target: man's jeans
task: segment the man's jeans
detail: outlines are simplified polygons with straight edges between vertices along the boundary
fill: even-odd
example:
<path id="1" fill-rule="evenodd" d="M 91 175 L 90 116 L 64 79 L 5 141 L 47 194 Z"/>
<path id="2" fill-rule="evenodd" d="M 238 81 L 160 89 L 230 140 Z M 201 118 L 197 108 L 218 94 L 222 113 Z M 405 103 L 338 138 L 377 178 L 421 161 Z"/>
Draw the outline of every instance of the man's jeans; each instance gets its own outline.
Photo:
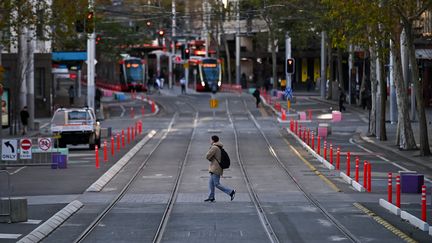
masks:
<path id="1" fill-rule="evenodd" d="M 220 176 L 213 173 L 210 173 L 209 184 L 209 198 L 215 199 L 215 187 L 216 187 L 225 193 L 229 195 L 233 190 L 224 186 L 220 184 Z"/>

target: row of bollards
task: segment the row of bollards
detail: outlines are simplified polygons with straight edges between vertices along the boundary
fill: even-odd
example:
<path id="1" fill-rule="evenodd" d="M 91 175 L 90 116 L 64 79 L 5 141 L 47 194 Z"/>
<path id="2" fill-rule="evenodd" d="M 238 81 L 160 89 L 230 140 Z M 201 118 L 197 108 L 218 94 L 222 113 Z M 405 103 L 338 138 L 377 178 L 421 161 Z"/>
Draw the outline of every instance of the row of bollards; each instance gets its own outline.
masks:
<path id="1" fill-rule="evenodd" d="M 111 136 L 111 143 L 110 147 L 111 153 L 111 157 L 115 157 L 115 148 L 117 148 L 117 152 L 120 152 L 121 148 L 125 148 L 126 147 L 125 140 L 125 136 L 124 129 L 122 129 L 121 133 L 117 133 L 115 136 Z M 142 121 L 140 120 L 134 123 L 134 125 L 127 128 L 127 144 L 129 144 L 136 139 L 138 135 L 142 134 Z M 103 143 L 103 161 L 104 163 L 108 162 L 108 144 L 106 140 Z M 100 168 L 99 157 L 99 149 L 97 145 L 95 147 L 95 166 L 97 169 Z"/>
<path id="2" fill-rule="evenodd" d="M 329 147 L 326 139 L 323 143 L 322 150 L 321 152 L 321 136 L 315 136 L 314 132 L 298 123 L 298 121 L 290 120 L 290 130 L 310 147 L 314 151 L 321 156 L 332 165 L 334 165 L 334 155 L 333 146 L 330 142 Z M 371 163 L 365 160 L 363 168 L 363 187 L 370 193 L 372 189 L 372 168 Z M 349 178 L 351 175 L 351 155 L 350 151 L 346 151 L 346 174 Z M 340 170 L 341 158 L 341 150 L 338 145 L 336 153 L 336 162 L 335 166 L 336 170 Z M 354 180 L 359 184 L 359 159 L 356 155 L 355 166 L 355 171 Z M 316 141 L 316 149 L 315 146 L 315 139 Z"/>

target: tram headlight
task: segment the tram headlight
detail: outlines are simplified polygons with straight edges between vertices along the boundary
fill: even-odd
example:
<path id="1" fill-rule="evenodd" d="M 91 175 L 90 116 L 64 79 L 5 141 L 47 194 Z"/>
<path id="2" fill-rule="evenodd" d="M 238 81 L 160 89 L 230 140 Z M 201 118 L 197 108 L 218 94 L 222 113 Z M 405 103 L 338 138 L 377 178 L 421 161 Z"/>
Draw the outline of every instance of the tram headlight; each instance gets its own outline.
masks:
<path id="1" fill-rule="evenodd" d="M 205 82 L 201 81 L 201 84 L 204 88 L 205 86 Z"/>

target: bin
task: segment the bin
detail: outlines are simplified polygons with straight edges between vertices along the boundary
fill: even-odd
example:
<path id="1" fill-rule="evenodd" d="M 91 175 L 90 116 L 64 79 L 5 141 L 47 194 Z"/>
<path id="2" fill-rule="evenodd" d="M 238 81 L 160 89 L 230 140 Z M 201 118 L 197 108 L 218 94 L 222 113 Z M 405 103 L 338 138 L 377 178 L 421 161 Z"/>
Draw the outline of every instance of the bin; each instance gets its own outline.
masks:
<path id="1" fill-rule="evenodd" d="M 401 192 L 404 193 L 421 193 L 421 188 L 424 183 L 424 176 L 423 174 L 419 174 L 415 172 L 400 172 L 401 182 Z"/>
<path id="2" fill-rule="evenodd" d="M 58 169 L 56 168 L 63 169 L 67 168 L 67 155 L 59 154 L 60 153 L 55 153 L 53 154 L 52 155 L 52 161 L 51 168 L 54 169 Z"/>

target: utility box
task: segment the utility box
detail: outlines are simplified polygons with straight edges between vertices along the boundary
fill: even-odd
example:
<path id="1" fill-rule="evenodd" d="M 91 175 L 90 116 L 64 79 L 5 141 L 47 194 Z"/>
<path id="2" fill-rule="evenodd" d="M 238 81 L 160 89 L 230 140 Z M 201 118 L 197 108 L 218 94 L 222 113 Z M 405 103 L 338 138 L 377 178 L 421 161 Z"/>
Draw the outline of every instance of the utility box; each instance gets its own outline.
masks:
<path id="1" fill-rule="evenodd" d="M 28 207 L 26 198 L 14 197 L 10 198 L 0 198 L 0 223 L 8 223 L 25 222 L 28 220 L 27 211 L 27 207 Z"/>
<path id="2" fill-rule="evenodd" d="M 421 188 L 424 183 L 424 176 L 423 174 L 419 174 L 415 172 L 406 172 L 402 171 L 400 172 L 401 182 L 401 192 L 404 193 L 421 193 Z"/>

